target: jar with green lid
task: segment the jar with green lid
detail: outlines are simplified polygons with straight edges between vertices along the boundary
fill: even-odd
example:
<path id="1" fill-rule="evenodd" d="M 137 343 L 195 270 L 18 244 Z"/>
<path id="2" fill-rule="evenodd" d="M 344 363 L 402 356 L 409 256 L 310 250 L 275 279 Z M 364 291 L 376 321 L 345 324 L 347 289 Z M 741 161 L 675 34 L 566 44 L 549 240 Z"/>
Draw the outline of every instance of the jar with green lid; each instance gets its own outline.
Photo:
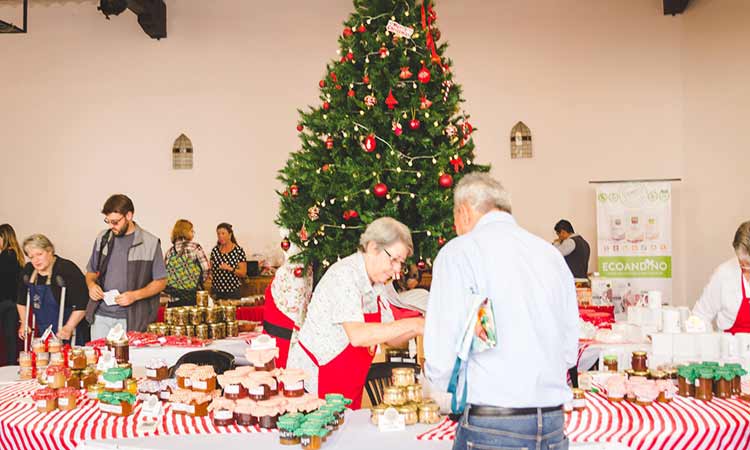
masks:
<path id="1" fill-rule="evenodd" d="M 603 364 L 606 368 L 607 371 L 616 372 L 618 371 L 618 359 L 616 355 L 605 355 L 603 358 Z"/>
<path id="2" fill-rule="evenodd" d="M 315 426 L 310 426 L 306 423 L 295 431 L 295 436 L 299 437 L 301 446 L 305 450 L 319 450 L 323 441 L 323 437 L 328 433 L 321 427 Z"/>
<path id="3" fill-rule="evenodd" d="M 700 366 L 704 368 L 710 368 L 714 369 L 719 367 L 719 362 L 709 361 L 705 361 L 701 363 L 700 362 Z"/>
<path id="4" fill-rule="evenodd" d="M 695 397 L 695 385 L 696 371 L 694 367 L 689 365 L 682 365 L 677 368 L 678 391 L 678 395 L 685 397 Z"/>
<path id="5" fill-rule="evenodd" d="M 727 399 L 731 397 L 732 393 L 732 381 L 735 376 L 735 371 L 731 368 L 725 367 L 727 366 L 718 368 L 714 372 L 714 390 L 713 392 L 717 398 Z"/>
<path id="6" fill-rule="evenodd" d="M 328 402 L 336 400 L 343 401 L 344 401 L 345 398 L 343 394 L 337 393 L 329 393 L 325 395 L 325 401 Z"/>
<path id="7" fill-rule="evenodd" d="M 713 389 L 714 371 L 713 369 L 704 367 L 699 370 L 696 379 L 695 398 L 704 401 L 710 401 L 713 397 Z"/>
<path id="8" fill-rule="evenodd" d="M 279 431 L 279 443 L 282 445 L 296 445 L 300 443 L 300 437 L 295 435 L 295 431 L 297 430 L 301 422 L 293 417 L 285 416 L 280 416 L 276 425 Z"/>
<path id="9" fill-rule="evenodd" d="M 741 364 L 737 363 L 726 363 L 725 367 L 733 371 L 735 376 L 732 381 L 731 391 L 731 395 L 736 396 L 741 395 L 741 377 L 747 375 L 747 371 L 742 368 Z"/>

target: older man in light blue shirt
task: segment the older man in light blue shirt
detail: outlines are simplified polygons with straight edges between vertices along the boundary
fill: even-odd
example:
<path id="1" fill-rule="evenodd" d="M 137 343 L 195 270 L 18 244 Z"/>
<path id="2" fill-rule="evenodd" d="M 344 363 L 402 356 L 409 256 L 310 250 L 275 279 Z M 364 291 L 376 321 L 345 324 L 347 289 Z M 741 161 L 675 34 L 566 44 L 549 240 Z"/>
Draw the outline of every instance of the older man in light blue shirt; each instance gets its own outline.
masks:
<path id="1" fill-rule="evenodd" d="M 468 383 L 467 407 L 459 423 L 454 449 L 486 446 L 490 447 L 567 448 L 562 407 L 573 396 L 566 382 L 566 370 L 577 362 L 578 311 L 573 277 L 560 253 L 549 243 L 521 228 L 511 215 L 510 197 L 500 183 L 486 174 L 469 174 L 462 178 L 454 191 L 454 218 L 458 237 L 446 244 L 435 261 L 424 335 L 426 374 L 436 389 L 446 390 L 456 358 L 456 351 L 470 307 L 469 296 L 473 293 L 488 297 L 492 302 L 497 330 L 497 347 L 469 356 L 467 377 Z"/>

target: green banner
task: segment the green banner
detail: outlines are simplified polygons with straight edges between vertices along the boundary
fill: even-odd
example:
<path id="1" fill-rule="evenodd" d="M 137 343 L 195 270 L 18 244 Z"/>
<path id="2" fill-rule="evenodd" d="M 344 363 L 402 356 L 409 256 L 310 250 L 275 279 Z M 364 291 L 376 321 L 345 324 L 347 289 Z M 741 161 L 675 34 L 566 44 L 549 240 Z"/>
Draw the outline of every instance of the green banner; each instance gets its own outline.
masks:
<path id="1" fill-rule="evenodd" d="M 598 259 L 599 266 L 598 270 L 601 276 L 615 278 L 671 278 L 672 274 L 671 260 L 671 256 L 628 256 L 604 257 L 600 256 Z"/>

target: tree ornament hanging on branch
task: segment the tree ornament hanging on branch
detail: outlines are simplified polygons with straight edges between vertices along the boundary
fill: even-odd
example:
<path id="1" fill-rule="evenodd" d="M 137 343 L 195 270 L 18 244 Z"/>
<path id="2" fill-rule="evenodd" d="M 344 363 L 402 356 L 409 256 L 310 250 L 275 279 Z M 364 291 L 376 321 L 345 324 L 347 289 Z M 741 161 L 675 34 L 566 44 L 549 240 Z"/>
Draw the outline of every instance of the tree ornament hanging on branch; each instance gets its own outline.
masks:
<path id="1" fill-rule="evenodd" d="M 342 35 L 346 38 L 351 37 L 353 33 L 351 28 L 349 27 L 345 27 L 342 33 Z"/>
<path id="2" fill-rule="evenodd" d="M 298 124 L 296 127 L 296 128 L 298 132 L 302 132 L 304 128 L 302 124 Z"/>
<path id="3" fill-rule="evenodd" d="M 364 150 L 369 153 L 373 152 L 376 149 L 377 145 L 377 141 L 374 135 L 373 134 L 369 134 L 365 139 L 362 145 L 363 145 Z"/>
<path id="4" fill-rule="evenodd" d="M 464 163 L 461 157 L 457 156 L 458 157 L 449 160 L 450 165 L 453 167 L 455 173 L 457 173 L 464 168 Z"/>
<path id="5" fill-rule="evenodd" d="M 283 251 L 288 251 L 291 245 L 291 243 L 288 238 L 284 238 L 281 242 L 280 245 Z"/>
<path id="6" fill-rule="evenodd" d="M 395 135 L 397 136 L 401 136 L 403 132 L 403 130 L 402 125 L 398 122 L 397 121 L 392 123 L 392 129 Z"/>
<path id="7" fill-rule="evenodd" d="M 326 149 L 330 150 L 334 148 L 334 142 L 333 137 L 329 135 L 326 140 L 325 143 Z"/>
<path id="8" fill-rule="evenodd" d="M 364 103 L 369 109 L 377 104 L 377 98 L 373 95 L 371 94 L 364 97 Z"/>
<path id="9" fill-rule="evenodd" d="M 310 220 L 314 221 L 318 220 L 319 216 L 319 208 L 314 205 L 309 208 L 308 209 L 308 216 Z"/>
<path id="10" fill-rule="evenodd" d="M 383 183 L 377 183 L 373 188 L 373 194 L 377 197 L 381 198 L 386 196 L 388 192 L 388 186 Z"/>
<path id="11" fill-rule="evenodd" d="M 381 46 L 381 47 L 378 52 L 381 59 L 383 59 L 389 56 L 389 51 L 385 46 Z"/>
<path id="12" fill-rule="evenodd" d="M 450 188 L 453 184 L 453 179 L 451 175 L 446 173 L 443 173 L 439 178 L 438 182 L 440 187 L 445 189 Z"/>
<path id="13" fill-rule="evenodd" d="M 296 267 L 293 272 L 294 276 L 298 278 L 300 278 L 304 275 L 303 274 L 304 271 L 302 267 Z"/>
<path id="14" fill-rule="evenodd" d="M 292 197 L 297 197 L 299 193 L 299 187 L 295 184 L 294 184 L 290 186 L 290 193 Z"/>
<path id="15" fill-rule="evenodd" d="M 357 219 L 359 216 L 358 211 L 354 210 L 349 209 L 351 210 L 346 210 L 342 215 L 343 219 L 348 221 L 351 220 Z"/>
<path id="16" fill-rule="evenodd" d="M 427 97 L 423 95 L 420 99 L 420 109 L 424 110 L 429 108 L 432 106 L 433 102 L 426 98 Z"/>
<path id="17" fill-rule="evenodd" d="M 450 139 L 452 139 L 456 137 L 458 133 L 458 130 L 456 126 L 452 124 L 450 124 L 446 126 L 444 130 L 444 134 Z"/>
<path id="18" fill-rule="evenodd" d="M 408 66 L 403 66 L 405 67 L 401 67 L 401 71 L 399 75 L 399 79 L 405 80 L 411 78 L 413 74 L 410 71 Z"/>
<path id="19" fill-rule="evenodd" d="M 419 71 L 417 76 L 419 80 L 422 84 L 424 84 L 428 83 L 431 79 L 431 74 L 429 70 L 428 70 L 423 61 L 422 66 L 422 67 Z"/>
<path id="20" fill-rule="evenodd" d="M 442 84 L 444 88 L 444 92 L 443 101 L 447 101 L 453 82 L 450 80 L 444 80 Z"/>
<path id="21" fill-rule="evenodd" d="M 419 120 L 415 118 L 414 118 L 409 121 L 409 126 L 411 130 L 416 130 L 420 128 L 420 124 L 421 124 Z"/>
<path id="22" fill-rule="evenodd" d="M 328 111 L 330 108 L 330 103 L 326 101 L 325 101 L 322 106 L 325 111 Z"/>
<path id="23" fill-rule="evenodd" d="M 390 88 L 388 96 L 385 101 L 386 105 L 387 105 L 389 110 L 393 110 L 398 103 L 399 103 L 393 95 L 392 90 Z"/>

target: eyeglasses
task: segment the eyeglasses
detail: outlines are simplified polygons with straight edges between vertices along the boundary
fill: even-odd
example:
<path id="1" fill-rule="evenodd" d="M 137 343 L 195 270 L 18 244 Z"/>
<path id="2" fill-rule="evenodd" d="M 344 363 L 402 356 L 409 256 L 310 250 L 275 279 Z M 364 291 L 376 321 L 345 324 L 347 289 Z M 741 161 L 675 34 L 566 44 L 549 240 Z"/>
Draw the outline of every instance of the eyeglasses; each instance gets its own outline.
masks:
<path id="1" fill-rule="evenodd" d="M 405 261 L 402 261 L 392 256 L 389 251 L 385 248 L 383 248 L 383 252 L 388 256 L 392 265 L 395 266 L 402 267 L 405 263 Z"/>
<path id="2" fill-rule="evenodd" d="M 116 226 L 125 219 L 125 216 L 121 216 L 120 218 L 115 220 L 111 220 L 106 218 L 104 219 L 104 223 L 107 223 L 105 224 Z"/>

